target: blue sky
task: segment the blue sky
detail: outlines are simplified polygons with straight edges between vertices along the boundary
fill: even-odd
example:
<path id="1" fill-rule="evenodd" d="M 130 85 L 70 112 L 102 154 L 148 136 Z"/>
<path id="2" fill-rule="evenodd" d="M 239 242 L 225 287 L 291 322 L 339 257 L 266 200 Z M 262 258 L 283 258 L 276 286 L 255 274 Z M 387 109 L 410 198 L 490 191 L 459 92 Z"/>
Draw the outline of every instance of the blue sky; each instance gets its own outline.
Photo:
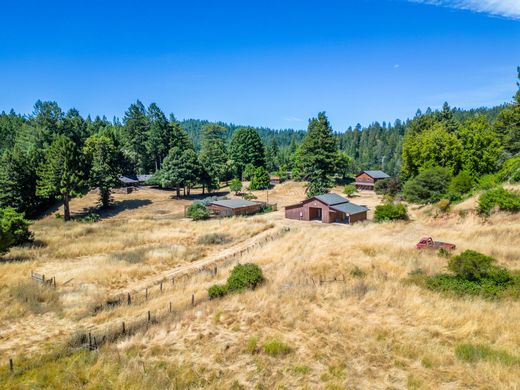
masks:
<path id="1" fill-rule="evenodd" d="M 326 110 L 335 130 L 343 131 L 350 125 L 412 117 L 418 108 L 440 107 L 446 99 L 453 107 L 472 107 L 499 104 L 510 100 L 516 89 L 516 66 L 520 65 L 520 1 L 512 0 L 464 0 L 225 1 L 93 1 L 13 1 L 2 5 L 2 22 L 0 26 L 0 110 L 14 109 L 29 114 L 36 99 L 55 100 L 64 108 L 76 107 L 83 114 L 103 114 L 122 117 L 129 104 L 139 98 L 145 105 L 155 101 L 165 112 L 175 114 L 177 118 L 196 118 L 279 128 L 305 128 L 308 118 Z"/>

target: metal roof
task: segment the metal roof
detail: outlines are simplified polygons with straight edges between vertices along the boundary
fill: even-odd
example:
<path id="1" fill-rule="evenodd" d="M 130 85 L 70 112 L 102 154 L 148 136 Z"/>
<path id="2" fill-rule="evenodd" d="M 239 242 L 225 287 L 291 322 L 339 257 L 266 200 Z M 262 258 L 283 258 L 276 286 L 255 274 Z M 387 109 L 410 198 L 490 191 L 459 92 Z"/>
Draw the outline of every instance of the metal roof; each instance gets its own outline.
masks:
<path id="1" fill-rule="evenodd" d="M 138 181 L 126 176 L 120 176 L 119 179 L 122 183 L 127 184 L 139 183 L 138 182 Z"/>
<path id="2" fill-rule="evenodd" d="M 328 194 L 324 194 L 315 196 L 315 198 L 316 198 L 322 202 L 330 206 L 333 205 L 342 203 L 349 202 L 348 200 L 337 194 L 333 193 L 326 193 Z"/>
<path id="3" fill-rule="evenodd" d="M 228 200 L 224 200 L 214 201 L 209 204 L 210 205 L 215 205 L 232 209 L 239 208 L 254 206 L 259 204 L 258 202 L 254 202 L 242 199 L 230 199 Z"/>
<path id="4" fill-rule="evenodd" d="M 390 176 L 384 172 L 380 170 L 367 170 L 360 173 L 365 173 L 369 175 L 371 177 L 375 179 L 379 179 L 390 178 Z"/>
<path id="5" fill-rule="evenodd" d="M 150 174 L 144 174 L 140 175 L 137 175 L 137 180 L 141 182 L 145 182 L 149 180 L 154 175 Z"/>
<path id="6" fill-rule="evenodd" d="M 367 211 L 368 211 L 368 207 L 358 205 L 348 202 L 331 206 L 332 208 L 336 210 L 347 214 L 350 215 L 361 213 Z"/>

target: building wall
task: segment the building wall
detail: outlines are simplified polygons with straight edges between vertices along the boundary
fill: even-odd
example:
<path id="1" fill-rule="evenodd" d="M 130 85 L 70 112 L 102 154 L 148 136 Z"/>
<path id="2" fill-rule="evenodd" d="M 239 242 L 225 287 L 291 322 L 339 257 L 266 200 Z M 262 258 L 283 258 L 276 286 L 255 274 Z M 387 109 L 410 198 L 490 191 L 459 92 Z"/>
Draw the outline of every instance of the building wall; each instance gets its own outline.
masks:
<path id="1" fill-rule="evenodd" d="M 317 200 L 306 200 L 301 207 L 294 206 L 292 207 L 286 207 L 285 212 L 286 218 L 291 219 L 310 221 L 314 215 L 315 211 L 310 209 L 321 209 L 322 216 L 321 220 L 325 223 L 330 223 L 329 216 L 329 206 Z"/>
<path id="2" fill-rule="evenodd" d="M 350 224 L 362 221 L 367 220 L 367 213 L 366 211 L 364 212 L 352 215 L 350 215 Z"/>
<path id="3" fill-rule="evenodd" d="M 244 215 L 253 214 L 260 211 L 261 207 L 261 204 L 254 205 L 240 208 L 235 208 L 233 209 L 217 205 L 209 205 L 208 208 L 209 209 L 221 216 L 225 216 Z"/>
<path id="4" fill-rule="evenodd" d="M 375 181 L 372 177 L 365 173 L 359 174 L 361 175 L 356 176 L 356 183 L 375 183 Z"/>

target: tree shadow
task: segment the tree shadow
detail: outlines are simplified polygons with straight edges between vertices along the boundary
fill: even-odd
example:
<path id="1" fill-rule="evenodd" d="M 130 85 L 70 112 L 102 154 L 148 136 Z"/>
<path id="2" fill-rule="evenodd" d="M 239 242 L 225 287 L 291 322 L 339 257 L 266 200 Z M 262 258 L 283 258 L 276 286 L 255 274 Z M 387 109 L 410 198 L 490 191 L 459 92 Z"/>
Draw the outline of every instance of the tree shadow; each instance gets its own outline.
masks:
<path id="1" fill-rule="evenodd" d="M 124 211 L 128 210 L 132 210 L 148 205 L 152 204 L 152 201 L 148 199 L 128 199 L 116 202 L 107 208 L 93 207 L 84 208 L 81 212 L 73 214 L 73 219 L 80 219 L 88 217 L 92 213 L 98 214 L 101 219 L 109 218 L 115 216 Z"/>

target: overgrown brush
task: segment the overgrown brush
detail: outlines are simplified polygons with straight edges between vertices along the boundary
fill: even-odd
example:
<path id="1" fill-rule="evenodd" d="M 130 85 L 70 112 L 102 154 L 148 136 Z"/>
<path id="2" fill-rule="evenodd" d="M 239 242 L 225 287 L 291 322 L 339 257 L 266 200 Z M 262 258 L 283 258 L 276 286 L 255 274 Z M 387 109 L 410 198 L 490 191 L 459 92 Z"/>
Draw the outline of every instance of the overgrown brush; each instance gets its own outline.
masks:
<path id="1" fill-rule="evenodd" d="M 375 222 L 380 222 L 398 220 L 407 220 L 409 219 L 406 206 L 401 203 L 394 204 L 389 202 L 388 204 L 380 205 L 376 206 L 374 217 Z"/>
<path id="2" fill-rule="evenodd" d="M 224 296 L 230 292 L 239 292 L 248 289 L 255 289 L 257 285 L 263 282 L 264 279 L 262 271 L 258 265 L 251 263 L 244 264 L 239 264 L 235 266 L 227 280 L 226 284 L 222 285 L 215 284 L 208 289 L 208 294 L 210 299 L 218 298 Z"/>
<path id="3" fill-rule="evenodd" d="M 497 208 L 502 211 L 516 212 L 520 212 L 520 193 L 513 191 L 509 191 L 501 187 L 496 187 L 485 192 L 479 197 L 478 204 L 478 210 L 481 215 L 489 215 L 493 209 Z"/>
<path id="4" fill-rule="evenodd" d="M 231 238 L 229 234 L 225 233 L 209 233 L 199 237 L 197 240 L 197 244 L 202 245 L 218 245 L 230 242 Z"/>
<path id="5" fill-rule="evenodd" d="M 58 292 L 54 288 L 42 285 L 34 281 L 28 281 L 20 282 L 10 288 L 10 295 L 17 299 L 18 301 L 27 306 L 30 311 L 36 314 L 42 314 L 50 311 L 59 312 L 61 311 L 61 305 Z"/>

